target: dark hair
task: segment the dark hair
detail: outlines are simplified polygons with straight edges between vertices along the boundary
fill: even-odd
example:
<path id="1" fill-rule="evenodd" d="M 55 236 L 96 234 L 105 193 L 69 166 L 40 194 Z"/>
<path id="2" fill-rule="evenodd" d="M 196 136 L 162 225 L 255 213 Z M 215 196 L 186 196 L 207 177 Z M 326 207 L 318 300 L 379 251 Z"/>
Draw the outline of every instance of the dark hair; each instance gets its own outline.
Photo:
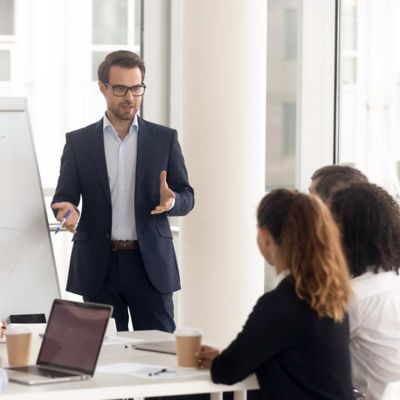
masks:
<path id="1" fill-rule="evenodd" d="M 142 83 L 145 75 L 145 67 L 144 62 L 141 57 L 134 53 L 129 51 L 123 50 L 119 50 L 108 54 L 99 66 L 98 69 L 98 80 L 104 83 L 107 83 L 109 79 L 109 74 L 111 66 L 119 66 L 125 68 L 131 69 L 136 67 L 140 69 L 142 77 Z"/>
<path id="2" fill-rule="evenodd" d="M 318 197 L 284 189 L 279 189 L 271 192 L 264 197 L 260 203 L 257 213 L 258 226 L 268 230 L 281 250 L 285 265 L 293 279 L 297 295 L 304 300 L 322 317 L 326 316 L 338 321 L 342 320 L 347 309 L 347 304 L 351 293 L 348 269 L 341 247 L 339 231 L 335 222 L 328 208 Z"/>
<path id="3" fill-rule="evenodd" d="M 313 180 L 317 180 L 315 187 L 315 191 L 322 200 L 326 202 L 330 198 L 334 191 L 347 186 L 353 183 L 364 182 L 368 182 L 368 178 L 363 173 L 357 169 L 349 166 L 335 165 L 329 165 L 320 168 L 314 172 L 311 178 Z"/>
<path id="4" fill-rule="evenodd" d="M 370 270 L 377 273 L 380 267 L 386 271 L 393 270 L 398 272 L 400 265 L 400 211 L 399 206 L 393 198 L 383 189 L 373 184 L 367 183 L 358 183 L 337 191 L 333 195 L 330 201 L 330 207 L 341 229 L 342 241 L 351 273 L 355 277 L 361 275 Z"/>

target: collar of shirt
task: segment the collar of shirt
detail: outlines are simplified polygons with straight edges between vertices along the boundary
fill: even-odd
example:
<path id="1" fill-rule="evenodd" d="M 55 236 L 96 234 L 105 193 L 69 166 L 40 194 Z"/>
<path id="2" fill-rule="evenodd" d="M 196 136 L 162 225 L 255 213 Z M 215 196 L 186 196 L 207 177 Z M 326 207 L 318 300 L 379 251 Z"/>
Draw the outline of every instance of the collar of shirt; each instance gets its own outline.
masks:
<path id="1" fill-rule="evenodd" d="M 121 140 L 119 137 L 117 132 L 108 118 L 106 113 L 105 112 L 103 119 L 103 131 L 105 134 L 108 130 L 108 132 L 112 132 L 116 139 Z M 138 118 L 137 114 L 136 114 L 132 123 L 130 127 L 128 135 L 129 135 L 133 132 L 137 133 L 139 129 L 138 122 Z"/>

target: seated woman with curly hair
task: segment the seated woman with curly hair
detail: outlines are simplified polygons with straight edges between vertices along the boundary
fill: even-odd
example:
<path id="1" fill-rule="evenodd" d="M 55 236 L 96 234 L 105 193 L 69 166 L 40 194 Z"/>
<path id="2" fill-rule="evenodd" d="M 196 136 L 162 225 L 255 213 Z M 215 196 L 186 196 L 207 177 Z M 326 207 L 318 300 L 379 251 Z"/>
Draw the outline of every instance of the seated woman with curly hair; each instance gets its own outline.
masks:
<path id="1" fill-rule="evenodd" d="M 234 384 L 255 371 L 259 383 L 261 397 L 270 400 L 353 400 L 351 380 L 348 327 L 346 312 L 351 291 L 348 270 L 341 248 L 338 229 L 327 207 L 317 197 L 284 189 L 271 192 L 262 199 L 257 212 L 258 233 L 257 240 L 260 251 L 264 257 L 279 272 L 287 275 L 275 290 L 263 295 L 258 301 L 239 335 L 221 354 L 214 348 L 203 346 L 198 356 L 200 366 L 211 367 L 211 379 L 217 383 Z"/>
<path id="2" fill-rule="evenodd" d="M 352 287 L 354 294 L 349 306 L 350 330 L 353 383 L 355 387 L 367 395 L 368 400 L 380 399 L 387 383 L 400 380 L 400 277 L 399 273 L 400 263 L 400 215 L 399 204 L 385 191 L 376 185 L 365 183 L 358 183 L 335 192 L 330 200 L 331 209 L 341 229 L 344 248 L 352 277 Z"/>

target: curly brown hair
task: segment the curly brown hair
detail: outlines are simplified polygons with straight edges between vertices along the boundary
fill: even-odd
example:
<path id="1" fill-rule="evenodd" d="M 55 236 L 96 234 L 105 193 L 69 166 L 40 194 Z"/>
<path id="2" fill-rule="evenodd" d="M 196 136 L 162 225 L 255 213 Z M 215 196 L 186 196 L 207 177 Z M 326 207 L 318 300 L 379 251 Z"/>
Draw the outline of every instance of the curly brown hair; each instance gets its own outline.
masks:
<path id="1" fill-rule="evenodd" d="M 389 193 L 377 185 L 368 183 L 357 183 L 335 192 L 330 201 L 330 207 L 341 229 L 343 244 L 349 266 L 353 277 L 359 276 L 370 270 L 376 273 L 381 269 L 388 271 L 393 270 L 399 272 L 400 264 L 400 211 L 399 206 Z"/>
<path id="2" fill-rule="evenodd" d="M 287 268 L 294 282 L 296 294 L 310 304 L 320 317 L 329 317 L 341 322 L 345 315 L 349 298 L 351 294 L 348 269 L 341 247 L 339 230 L 328 208 L 318 197 L 284 189 L 277 189 L 266 195 L 262 200 L 258 208 L 257 217 L 258 226 L 268 230 L 281 250 Z"/>

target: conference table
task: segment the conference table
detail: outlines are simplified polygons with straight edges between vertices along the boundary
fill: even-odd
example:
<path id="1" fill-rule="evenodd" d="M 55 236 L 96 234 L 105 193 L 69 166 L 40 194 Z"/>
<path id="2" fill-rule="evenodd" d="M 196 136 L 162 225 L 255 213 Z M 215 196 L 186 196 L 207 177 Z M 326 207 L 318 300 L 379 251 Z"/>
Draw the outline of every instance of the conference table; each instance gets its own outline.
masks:
<path id="1" fill-rule="evenodd" d="M 117 363 L 137 363 L 146 365 L 163 366 L 177 370 L 175 355 L 139 350 L 130 345 L 124 344 L 110 344 L 101 346 L 102 348 L 94 377 L 88 380 L 64 383 L 55 383 L 43 385 L 31 386 L 9 382 L 6 393 L 0 395 L 0 400 L 97 400 L 130 398 L 139 399 L 146 397 L 209 393 L 212 400 L 222 399 L 223 392 L 233 391 L 235 400 L 246 400 L 246 390 L 258 389 L 258 383 L 254 374 L 239 383 L 232 385 L 215 384 L 211 381 L 209 373 L 205 371 L 197 375 L 180 377 L 158 379 L 158 377 L 138 376 L 130 376 L 120 373 L 109 373 L 101 370 Z M 117 336 L 123 338 L 131 338 L 148 342 L 174 340 L 173 334 L 157 331 L 136 331 L 134 332 L 118 332 Z M 41 340 L 38 334 L 33 334 L 31 362 L 35 363 Z M 6 344 L 0 341 L 0 366 L 7 366 Z"/>

